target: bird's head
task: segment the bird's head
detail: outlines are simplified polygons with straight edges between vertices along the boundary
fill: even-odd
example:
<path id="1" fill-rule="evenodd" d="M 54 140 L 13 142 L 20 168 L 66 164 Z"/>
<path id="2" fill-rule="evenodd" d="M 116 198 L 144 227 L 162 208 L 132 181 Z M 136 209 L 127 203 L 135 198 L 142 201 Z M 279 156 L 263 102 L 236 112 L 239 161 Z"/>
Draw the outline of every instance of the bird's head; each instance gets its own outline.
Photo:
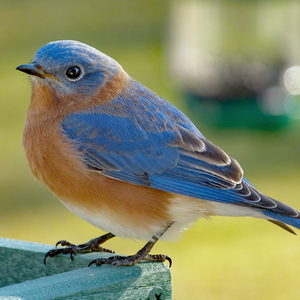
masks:
<path id="1" fill-rule="evenodd" d="M 63 40 L 48 43 L 37 51 L 36 55 L 30 64 L 20 65 L 17 69 L 30 75 L 33 83 L 41 83 L 45 84 L 55 91 L 58 95 L 65 96 L 76 94 L 92 95 L 103 86 L 109 82 L 121 69 L 124 72 L 121 66 L 114 60 L 108 56 L 94 48 L 80 42 L 69 40 Z"/>

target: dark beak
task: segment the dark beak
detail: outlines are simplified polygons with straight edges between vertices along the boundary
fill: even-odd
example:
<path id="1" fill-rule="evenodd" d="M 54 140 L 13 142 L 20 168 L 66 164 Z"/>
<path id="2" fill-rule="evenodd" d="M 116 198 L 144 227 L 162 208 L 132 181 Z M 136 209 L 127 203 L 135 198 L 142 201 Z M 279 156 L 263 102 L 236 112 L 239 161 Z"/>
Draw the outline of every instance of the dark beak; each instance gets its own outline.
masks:
<path id="1" fill-rule="evenodd" d="M 45 79 L 45 75 L 46 76 L 48 75 L 38 66 L 34 64 L 25 64 L 18 66 L 16 69 L 23 72 L 27 73 L 27 74 L 39 77 L 43 79 Z"/>

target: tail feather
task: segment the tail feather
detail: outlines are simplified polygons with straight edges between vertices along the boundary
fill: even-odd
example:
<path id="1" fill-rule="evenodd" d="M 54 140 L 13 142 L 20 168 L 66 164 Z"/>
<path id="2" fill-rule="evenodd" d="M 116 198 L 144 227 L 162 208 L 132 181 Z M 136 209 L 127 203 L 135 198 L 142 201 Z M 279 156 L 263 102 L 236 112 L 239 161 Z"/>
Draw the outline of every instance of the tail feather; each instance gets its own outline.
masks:
<path id="1" fill-rule="evenodd" d="M 300 229 L 300 222 L 299 215 L 297 218 L 293 217 L 290 217 L 285 215 L 270 211 L 263 211 L 263 212 L 266 216 L 270 217 L 269 221 L 270 221 L 275 224 L 292 233 L 295 234 L 295 232 L 290 228 L 286 225 L 289 225 L 297 228 Z"/>
<path id="2" fill-rule="evenodd" d="M 297 235 L 293 229 L 292 229 L 284 223 L 276 220 L 267 220 L 269 221 L 285 230 L 295 235 Z"/>

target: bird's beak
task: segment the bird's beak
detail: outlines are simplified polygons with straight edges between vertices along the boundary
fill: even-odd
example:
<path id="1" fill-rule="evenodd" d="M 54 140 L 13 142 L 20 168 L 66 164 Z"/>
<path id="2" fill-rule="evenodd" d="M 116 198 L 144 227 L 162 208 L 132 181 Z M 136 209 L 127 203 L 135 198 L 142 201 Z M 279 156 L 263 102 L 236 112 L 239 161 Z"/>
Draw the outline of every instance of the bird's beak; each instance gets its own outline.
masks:
<path id="1" fill-rule="evenodd" d="M 39 77 L 43 79 L 45 79 L 45 77 L 51 77 L 55 79 L 56 79 L 53 75 L 45 72 L 39 65 L 33 64 L 25 64 L 18 66 L 16 69 L 23 72 L 27 73 L 27 74 Z"/>

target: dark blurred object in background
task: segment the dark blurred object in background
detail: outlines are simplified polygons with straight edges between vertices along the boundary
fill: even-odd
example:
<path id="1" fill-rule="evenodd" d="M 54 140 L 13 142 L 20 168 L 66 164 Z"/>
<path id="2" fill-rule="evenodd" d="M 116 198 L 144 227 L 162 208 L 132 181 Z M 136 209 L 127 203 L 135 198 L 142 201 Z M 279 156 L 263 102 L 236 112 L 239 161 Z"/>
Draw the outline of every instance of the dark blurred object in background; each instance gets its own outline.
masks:
<path id="1" fill-rule="evenodd" d="M 170 66 L 172 75 L 185 95 L 193 113 L 204 122 L 209 125 L 224 127 L 243 127 L 273 130 L 294 122 L 300 118 L 300 103 L 299 99 L 300 83 L 300 1 L 288 0 L 278 0 L 274 1 L 264 0 L 211 0 L 198 0 L 182 1 L 178 0 L 171 2 Z"/>

